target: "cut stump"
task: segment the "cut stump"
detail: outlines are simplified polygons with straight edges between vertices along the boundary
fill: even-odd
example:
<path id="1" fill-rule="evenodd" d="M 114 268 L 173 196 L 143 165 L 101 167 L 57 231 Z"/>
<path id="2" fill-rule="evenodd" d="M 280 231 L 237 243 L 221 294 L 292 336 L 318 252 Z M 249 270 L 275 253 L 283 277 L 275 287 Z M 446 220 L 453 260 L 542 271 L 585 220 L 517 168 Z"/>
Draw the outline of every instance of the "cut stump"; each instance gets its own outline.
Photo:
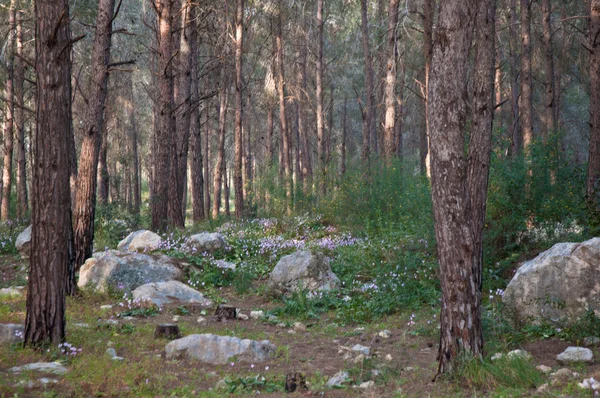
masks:
<path id="1" fill-rule="evenodd" d="M 180 338 L 179 326 L 175 324 L 160 324 L 156 326 L 154 334 L 154 338 L 162 338 L 173 339 Z"/>
<path id="2" fill-rule="evenodd" d="M 286 375 L 285 390 L 287 392 L 293 392 L 297 390 L 297 389 L 302 390 L 308 390 L 306 382 L 305 377 L 302 373 L 294 372 L 295 373 L 290 373 Z"/>
<path id="3" fill-rule="evenodd" d="M 236 318 L 236 307 L 220 305 L 216 308 L 215 315 L 215 320 L 218 322 L 230 320 L 235 320 Z"/>

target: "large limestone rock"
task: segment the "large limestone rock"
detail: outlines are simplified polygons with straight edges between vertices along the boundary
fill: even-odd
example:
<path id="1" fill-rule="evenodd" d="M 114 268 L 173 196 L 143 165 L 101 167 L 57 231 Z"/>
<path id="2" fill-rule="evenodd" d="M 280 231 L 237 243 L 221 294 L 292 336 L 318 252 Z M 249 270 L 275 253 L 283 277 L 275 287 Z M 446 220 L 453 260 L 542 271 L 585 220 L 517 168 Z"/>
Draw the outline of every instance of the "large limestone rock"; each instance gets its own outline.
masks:
<path id="1" fill-rule="evenodd" d="M 593 354 L 590 349 L 581 347 L 570 346 L 564 351 L 556 356 L 556 360 L 560 363 L 565 365 L 577 363 L 593 363 Z"/>
<path id="2" fill-rule="evenodd" d="M 177 303 L 197 303 L 203 306 L 211 306 L 212 302 L 203 296 L 203 294 L 197 291 L 181 282 L 173 280 L 173 281 L 151 283 L 140 286 L 133 291 L 133 298 L 140 300 L 149 300 L 159 306 L 166 304 Z"/>
<path id="3" fill-rule="evenodd" d="M 24 339 L 24 326 L 20 324 L 0 324 L 0 343 L 9 343 L 7 344 L 22 342 Z"/>
<path id="4" fill-rule="evenodd" d="M 321 253 L 314 254 L 309 251 L 304 250 L 282 257 L 269 276 L 269 285 L 275 294 L 287 294 L 305 289 L 309 291 L 326 291 L 340 288 L 340 280 L 332 271 L 329 264 L 329 259 Z"/>
<path id="5" fill-rule="evenodd" d="M 117 248 L 121 251 L 128 251 L 132 252 L 141 251 L 147 252 L 148 251 L 153 251 L 159 248 L 162 241 L 161 237 L 155 233 L 151 231 L 145 230 L 139 230 L 131 233 L 118 244 Z"/>
<path id="6" fill-rule="evenodd" d="M 186 244 L 199 253 L 207 252 L 208 253 L 212 253 L 218 250 L 224 249 L 226 247 L 224 238 L 221 234 L 217 233 L 212 233 L 205 232 L 196 234 L 189 237 Z"/>
<path id="7" fill-rule="evenodd" d="M 28 257 L 30 252 L 31 243 L 32 225 L 29 225 L 26 229 L 17 236 L 15 243 L 16 248 L 23 257 Z"/>
<path id="8" fill-rule="evenodd" d="M 515 322 L 521 322 L 529 320 L 536 322 L 542 319 L 562 323 L 568 323 L 582 315 L 589 309 L 594 310 L 600 316 L 600 238 L 595 238 L 581 243 L 560 243 L 555 245 L 535 258 L 523 264 L 518 270 L 506 289 L 503 300 L 507 308 L 514 316 Z"/>
<path id="9" fill-rule="evenodd" d="M 61 364 L 57 362 L 40 362 L 38 363 L 32 363 L 21 366 L 15 367 L 9 369 L 10 371 L 15 373 L 19 373 L 23 371 L 33 371 L 37 372 L 50 373 L 60 375 L 67 373 L 68 369 Z"/>
<path id="10" fill-rule="evenodd" d="M 142 285 L 149 283 L 181 279 L 183 274 L 181 270 L 176 264 L 174 260 L 167 256 L 159 254 L 152 255 L 140 253 L 124 253 L 113 249 L 105 252 L 95 253 L 92 258 L 88 259 L 80 270 L 78 286 L 82 288 L 88 286 L 104 292 L 110 286 L 114 288 L 126 291 L 131 291 Z"/>
<path id="11" fill-rule="evenodd" d="M 198 360 L 205 363 L 217 365 L 227 364 L 233 356 L 237 360 L 235 361 L 253 363 L 266 361 L 274 355 L 276 351 L 276 347 L 267 340 L 257 341 L 227 336 L 219 336 L 211 334 L 194 334 L 170 342 L 166 347 L 166 359 L 173 359 L 185 357 Z"/>

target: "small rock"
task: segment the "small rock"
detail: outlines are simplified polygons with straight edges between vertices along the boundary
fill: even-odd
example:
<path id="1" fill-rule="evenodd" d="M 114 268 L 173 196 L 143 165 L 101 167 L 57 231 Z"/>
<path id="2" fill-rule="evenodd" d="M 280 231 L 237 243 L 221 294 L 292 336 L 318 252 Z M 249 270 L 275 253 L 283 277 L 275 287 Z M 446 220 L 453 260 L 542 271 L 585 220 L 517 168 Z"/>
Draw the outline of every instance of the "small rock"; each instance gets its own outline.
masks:
<path id="1" fill-rule="evenodd" d="M 351 354 L 348 352 L 347 352 L 343 355 L 342 359 L 345 360 L 350 360 L 352 358 L 352 354 Z"/>
<path id="2" fill-rule="evenodd" d="M 201 323 L 206 323 L 207 321 L 205 317 L 201 316 L 199 318 L 198 316 L 197 323 L 203 324 Z"/>
<path id="3" fill-rule="evenodd" d="M 112 309 L 113 306 L 109 304 L 105 305 L 100 306 L 100 309 L 103 310 L 108 310 Z"/>
<path id="4" fill-rule="evenodd" d="M 249 316 L 245 314 L 241 313 L 238 313 L 237 316 L 237 318 L 243 321 L 247 321 L 249 318 Z"/>
<path id="5" fill-rule="evenodd" d="M 294 329 L 290 329 L 286 332 L 289 334 L 295 334 L 297 333 Z"/>
<path id="6" fill-rule="evenodd" d="M 175 315 L 174 317 L 173 315 L 172 321 L 174 322 L 178 322 L 180 320 L 180 316 L 179 315 Z"/>
<path id="7" fill-rule="evenodd" d="M 85 323 L 74 323 L 73 326 L 79 328 L 89 328 L 90 326 L 89 324 Z"/>
<path id="8" fill-rule="evenodd" d="M 281 328 L 285 328 L 286 326 L 287 325 L 283 322 L 281 322 L 276 325 L 276 326 Z"/>
<path id="9" fill-rule="evenodd" d="M 329 387 L 338 387 L 342 386 L 342 384 L 348 381 L 349 381 L 349 375 L 346 371 L 341 371 L 337 373 L 327 381 L 326 385 Z"/>
<path id="10" fill-rule="evenodd" d="M 230 270 L 234 270 L 237 268 L 236 264 L 222 260 L 215 260 L 214 263 L 217 268 Z"/>
<path id="11" fill-rule="evenodd" d="M 31 245 L 32 225 L 29 225 L 26 229 L 19 234 L 16 239 L 15 244 L 16 249 L 18 250 L 22 257 L 26 258 L 29 256 Z"/>
<path id="12" fill-rule="evenodd" d="M 338 339 L 334 339 L 332 342 L 335 344 L 339 344 L 340 341 Z"/>
<path id="13" fill-rule="evenodd" d="M 0 296 L 16 297 L 21 296 L 23 295 L 24 291 L 24 287 L 22 286 L 14 286 L 16 287 L 12 287 L 4 288 L 0 289 Z"/>
<path id="14" fill-rule="evenodd" d="M 105 352 L 105 354 L 111 358 L 113 358 L 117 357 L 117 354 L 115 349 L 111 347 L 112 348 L 108 348 Z"/>
<path id="15" fill-rule="evenodd" d="M 298 331 L 302 331 L 302 332 L 306 331 L 306 327 L 303 323 L 299 322 L 295 322 L 293 325 L 294 330 Z"/>
<path id="16" fill-rule="evenodd" d="M 552 368 L 545 365 L 540 365 L 536 367 L 536 369 L 545 374 L 549 374 L 552 370 Z"/>
<path id="17" fill-rule="evenodd" d="M 363 354 L 359 354 L 355 359 L 354 357 L 353 363 L 357 364 L 361 364 L 364 361 L 365 357 Z"/>
<path id="18" fill-rule="evenodd" d="M 536 394 L 540 395 L 549 393 L 550 391 L 550 387 L 548 383 L 545 383 L 538 387 L 536 391 Z"/>
<path id="19" fill-rule="evenodd" d="M 389 362 L 393 360 L 393 356 L 392 358 L 391 354 L 387 354 L 384 359 Z"/>
<path id="20" fill-rule="evenodd" d="M 111 358 L 111 360 L 119 362 L 122 361 L 124 361 L 124 358 L 119 356 L 115 356 Z"/>
<path id="21" fill-rule="evenodd" d="M 367 381 L 362 383 L 357 387 L 360 389 L 364 389 L 364 390 L 373 388 L 375 385 L 374 381 Z"/>
<path id="22" fill-rule="evenodd" d="M 508 354 L 506 354 L 508 358 L 512 359 L 517 358 L 521 358 L 525 360 L 530 360 L 532 359 L 532 355 L 528 352 L 524 350 L 517 349 L 517 350 L 510 351 Z M 501 353 L 495 353 L 491 358 L 492 361 L 494 361 L 504 357 L 505 354 Z"/>
<path id="23" fill-rule="evenodd" d="M 204 316 L 206 316 L 208 314 L 207 310 L 203 309 L 204 310 L 201 310 L 200 314 Z"/>
<path id="24" fill-rule="evenodd" d="M 587 389 L 598 390 L 600 389 L 600 382 L 595 380 L 593 377 L 588 379 L 584 379 L 583 382 L 579 383 L 578 384 L 579 387 L 583 389 Z"/>
<path id="25" fill-rule="evenodd" d="M 37 380 L 40 382 L 41 385 L 57 384 L 59 380 L 47 378 L 41 378 Z"/>
<path id="26" fill-rule="evenodd" d="M 130 316 L 126 316 L 122 318 L 123 320 L 130 321 L 134 321 L 135 319 L 135 317 Z"/>
<path id="27" fill-rule="evenodd" d="M 255 319 L 263 319 L 265 316 L 264 312 L 261 310 L 257 311 L 251 311 L 250 314 L 250 318 Z"/>
<path id="28" fill-rule="evenodd" d="M 18 373 L 22 371 L 36 371 L 57 374 L 65 374 L 69 370 L 61 364 L 57 362 L 41 362 L 39 363 L 32 363 L 21 366 L 14 367 L 10 369 L 11 372 Z"/>
<path id="29" fill-rule="evenodd" d="M 410 372 L 414 370 L 414 367 L 407 367 L 403 368 L 403 371 Z"/>
<path id="30" fill-rule="evenodd" d="M 591 350 L 587 348 L 578 347 L 570 346 L 556 357 L 557 361 L 562 364 L 583 363 L 589 363 L 593 362 L 593 354 Z"/>
<path id="31" fill-rule="evenodd" d="M 358 327 L 354 329 L 354 333 L 362 333 L 366 330 L 365 327 Z"/>
<path id="32" fill-rule="evenodd" d="M 385 339 L 390 338 L 392 334 L 391 331 L 387 330 L 383 330 L 378 333 L 378 336 Z"/>
<path id="33" fill-rule="evenodd" d="M 351 348 L 352 350 L 353 351 L 361 353 L 366 356 L 368 356 L 370 352 L 370 348 L 368 347 L 363 346 L 359 344 L 356 344 Z"/>
<path id="34" fill-rule="evenodd" d="M 381 373 L 381 371 L 376 369 L 373 369 L 371 372 L 371 374 L 375 377 L 379 376 Z"/>
<path id="35" fill-rule="evenodd" d="M 570 369 L 564 368 L 562 368 L 553 373 L 550 373 L 550 377 L 555 381 L 567 381 L 575 377 L 576 373 L 572 372 Z"/>
<path id="36" fill-rule="evenodd" d="M 600 338 L 594 336 L 584 337 L 584 345 L 587 346 L 594 346 L 599 344 L 600 342 Z"/>

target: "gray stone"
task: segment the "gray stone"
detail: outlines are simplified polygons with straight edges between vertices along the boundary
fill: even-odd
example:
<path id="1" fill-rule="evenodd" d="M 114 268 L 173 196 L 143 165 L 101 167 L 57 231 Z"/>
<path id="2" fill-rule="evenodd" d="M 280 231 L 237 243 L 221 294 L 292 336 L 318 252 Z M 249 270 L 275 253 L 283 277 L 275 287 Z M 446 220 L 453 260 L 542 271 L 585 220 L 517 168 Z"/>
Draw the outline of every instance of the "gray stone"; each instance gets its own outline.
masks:
<path id="1" fill-rule="evenodd" d="M 21 366 L 14 367 L 9 369 L 12 373 L 19 373 L 23 371 L 32 371 L 49 373 L 61 375 L 67 373 L 68 369 L 61 364 L 57 362 L 41 362 L 39 363 L 32 363 Z"/>
<path id="2" fill-rule="evenodd" d="M 294 330 L 298 332 L 303 332 L 307 330 L 307 326 L 300 322 L 295 322 L 293 325 Z"/>
<path id="3" fill-rule="evenodd" d="M 518 323 L 531 319 L 538 322 L 542 319 L 562 324 L 571 322 L 583 315 L 589 308 L 600 312 L 600 238 L 594 238 L 581 243 L 560 243 L 555 245 L 535 258 L 523 264 L 518 270 L 506 289 L 503 299 L 507 309 L 513 314 L 514 320 Z"/>
<path id="4" fill-rule="evenodd" d="M 116 362 L 119 362 L 124 361 L 124 358 L 119 356 L 115 356 L 110 359 Z"/>
<path id="5" fill-rule="evenodd" d="M 370 348 L 368 347 L 363 346 L 359 344 L 355 344 L 351 349 L 352 349 L 352 351 L 358 352 L 366 356 L 368 356 L 370 352 Z"/>
<path id="6" fill-rule="evenodd" d="M 544 365 L 539 365 L 535 368 L 538 370 L 542 373 L 545 374 L 549 374 L 552 370 L 552 368 L 548 366 Z"/>
<path id="7" fill-rule="evenodd" d="M 15 246 L 18 251 L 22 257 L 28 257 L 30 253 L 31 239 L 32 229 L 32 225 L 30 225 L 18 235 L 15 242 Z"/>
<path id="8" fill-rule="evenodd" d="M 236 361 L 252 363 L 265 361 L 273 357 L 277 348 L 267 340 L 257 341 L 228 336 L 221 336 L 210 334 L 193 334 L 180 339 L 174 340 L 167 344 L 165 350 L 167 359 L 175 359 L 183 357 L 198 360 L 205 363 L 217 365 L 227 364 L 230 360 L 230 358 L 235 357 Z"/>
<path id="9" fill-rule="evenodd" d="M 259 311 L 251 311 L 250 314 L 250 318 L 255 319 L 263 319 L 265 316 L 264 312 L 261 310 Z"/>
<path id="10" fill-rule="evenodd" d="M 584 338 L 584 345 L 589 346 L 594 346 L 599 344 L 600 342 L 600 338 L 593 336 L 589 336 Z"/>
<path id="11" fill-rule="evenodd" d="M 544 383 L 546 384 L 543 384 L 536 389 L 536 393 L 537 395 L 541 395 L 548 394 L 550 391 L 550 387 L 548 383 Z"/>
<path id="12" fill-rule="evenodd" d="M 202 233 L 196 234 L 189 237 L 186 243 L 193 249 L 200 253 L 212 253 L 218 250 L 222 250 L 226 247 L 224 238 L 221 234 L 217 233 L 212 233 L 204 232 Z"/>
<path id="13" fill-rule="evenodd" d="M 557 355 L 556 359 L 559 363 L 563 364 L 582 363 L 589 363 L 593 362 L 593 354 L 591 350 L 587 348 L 570 346 L 566 350 L 561 353 Z"/>
<path id="14" fill-rule="evenodd" d="M 341 371 L 337 373 L 327 381 L 326 385 L 329 387 L 341 387 L 344 383 L 349 381 L 350 380 L 349 375 L 346 371 Z"/>
<path id="15" fill-rule="evenodd" d="M 24 291 L 25 291 L 23 286 L 14 286 L 16 287 L 12 287 L 4 288 L 0 289 L 0 296 L 18 297 L 23 295 Z"/>
<path id="16" fill-rule="evenodd" d="M 374 381 L 370 380 L 372 381 L 368 381 L 361 383 L 358 387 L 359 389 L 363 389 L 364 390 L 373 388 L 375 385 Z"/>
<path id="17" fill-rule="evenodd" d="M 9 343 L 7 344 L 22 342 L 24 339 L 24 326 L 20 324 L 0 324 L 0 343 Z"/>
<path id="18" fill-rule="evenodd" d="M 592 377 L 588 379 L 584 379 L 583 382 L 577 384 L 580 388 L 585 389 L 600 390 L 600 382 L 596 380 Z"/>
<path id="19" fill-rule="evenodd" d="M 288 294 L 306 289 L 310 292 L 334 290 L 340 288 L 340 280 L 332 271 L 329 264 L 329 259 L 321 253 L 314 254 L 306 250 L 301 250 L 289 255 L 282 257 L 271 273 L 269 277 L 268 283 L 273 293 L 280 295 L 283 294 Z"/>
<path id="20" fill-rule="evenodd" d="M 183 273 L 174 260 L 167 256 L 160 254 L 153 255 L 138 253 L 127 253 L 112 250 L 105 252 L 95 253 L 93 257 L 87 260 L 80 270 L 78 286 L 83 288 L 88 286 L 104 292 L 109 286 L 126 291 L 131 291 L 144 284 L 181 279 Z"/>
<path id="21" fill-rule="evenodd" d="M 379 338 L 380 337 L 386 339 L 390 338 L 392 334 L 391 331 L 387 330 L 383 330 L 378 333 Z"/>
<path id="22" fill-rule="evenodd" d="M 154 232 L 146 230 L 139 230 L 131 233 L 125 238 L 119 242 L 117 248 L 121 251 L 128 251 L 132 252 L 141 251 L 152 251 L 157 250 L 162 242 L 162 238 Z"/>
<path id="23" fill-rule="evenodd" d="M 148 300 L 159 306 L 166 304 L 189 303 L 197 303 L 203 306 L 212 306 L 212 302 L 203 296 L 203 294 L 197 291 L 181 282 L 172 280 L 173 281 L 151 283 L 140 286 L 133 291 L 133 298 L 136 300 Z"/>
<path id="24" fill-rule="evenodd" d="M 506 354 L 509 359 L 520 358 L 526 360 L 530 360 L 532 359 L 532 355 L 528 352 L 524 350 L 519 349 L 508 352 L 507 354 Z M 501 353 L 495 353 L 491 358 L 492 361 L 494 361 L 504 357 L 505 354 Z"/>
<path id="25" fill-rule="evenodd" d="M 117 354 L 115 349 L 111 347 L 112 348 L 108 348 L 105 352 L 105 354 L 111 358 L 117 357 Z"/>
<path id="26" fill-rule="evenodd" d="M 236 264 L 222 260 L 216 260 L 212 262 L 216 265 L 215 266 L 221 269 L 234 270 L 237 268 Z"/>

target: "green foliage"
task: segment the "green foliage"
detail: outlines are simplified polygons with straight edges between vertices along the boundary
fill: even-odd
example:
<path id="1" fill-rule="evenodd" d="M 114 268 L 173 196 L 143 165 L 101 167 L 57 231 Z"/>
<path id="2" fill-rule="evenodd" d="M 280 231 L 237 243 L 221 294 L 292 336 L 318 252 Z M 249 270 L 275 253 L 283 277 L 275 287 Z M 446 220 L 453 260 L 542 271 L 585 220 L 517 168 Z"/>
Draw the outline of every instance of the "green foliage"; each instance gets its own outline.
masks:
<path id="1" fill-rule="evenodd" d="M 115 204 L 98 204 L 96 208 L 94 244 L 95 250 L 103 250 L 106 248 L 116 248 L 117 244 L 132 231 L 136 229 L 140 226 L 140 217 L 132 214 Z"/>
<path id="2" fill-rule="evenodd" d="M 593 310 L 588 310 L 585 314 L 574 321 L 561 325 L 547 320 L 543 320 L 538 323 L 534 323 L 526 325 L 521 329 L 524 335 L 531 339 L 545 339 L 553 337 L 559 338 L 568 341 L 577 341 L 581 342 L 587 337 L 600 337 L 600 319 Z"/>
<path id="3" fill-rule="evenodd" d="M 26 223 L 17 222 L 8 220 L 10 221 L 0 222 L 0 254 L 16 254 L 17 250 L 15 246 L 17 236 L 27 227 Z"/>
<path id="4" fill-rule="evenodd" d="M 269 393 L 279 392 L 283 391 L 282 383 L 276 383 L 265 378 L 264 376 L 256 375 L 257 376 L 239 377 L 234 379 L 226 378 L 225 381 L 228 393 L 232 394 L 237 391 L 263 391 Z"/>

